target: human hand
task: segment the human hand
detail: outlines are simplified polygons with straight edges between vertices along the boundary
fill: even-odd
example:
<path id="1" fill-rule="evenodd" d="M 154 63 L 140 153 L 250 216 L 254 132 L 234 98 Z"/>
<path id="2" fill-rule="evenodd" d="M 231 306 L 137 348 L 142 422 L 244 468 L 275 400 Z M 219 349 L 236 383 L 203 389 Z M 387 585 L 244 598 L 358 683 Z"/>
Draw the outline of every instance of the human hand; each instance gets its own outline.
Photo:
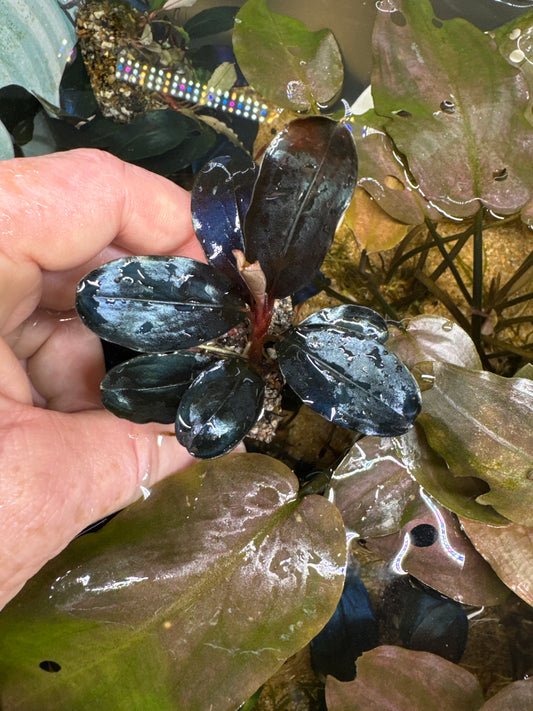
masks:
<path id="1" fill-rule="evenodd" d="M 3 540 L 0 555 L 0 608 L 19 591 L 25 582 L 87 525 L 137 499 L 143 488 L 188 465 L 193 460 L 174 438 L 162 435 L 172 429 L 161 425 L 137 425 L 115 417 L 101 408 L 99 385 L 105 370 L 100 340 L 83 325 L 73 309 L 77 281 L 92 268 L 124 254 L 177 254 L 205 260 L 192 228 L 189 193 L 161 177 L 125 163 L 101 151 L 82 149 L 35 158 L 14 159 L 0 162 L 0 402 L 0 528 Z"/>

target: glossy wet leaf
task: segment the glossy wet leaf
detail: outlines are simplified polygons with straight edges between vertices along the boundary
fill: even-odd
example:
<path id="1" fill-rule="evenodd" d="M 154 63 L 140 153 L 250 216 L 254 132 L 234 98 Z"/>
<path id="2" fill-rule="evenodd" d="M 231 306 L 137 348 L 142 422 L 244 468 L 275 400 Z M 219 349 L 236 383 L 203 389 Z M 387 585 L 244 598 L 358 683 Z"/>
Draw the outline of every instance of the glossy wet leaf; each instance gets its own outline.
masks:
<path id="1" fill-rule="evenodd" d="M 441 316 L 429 314 L 421 314 L 410 319 L 404 323 L 402 329 L 392 326 L 388 345 L 409 368 L 413 368 L 419 362 L 436 360 L 475 370 L 482 370 L 481 361 L 471 337 L 459 326 L 451 320 Z"/>
<path id="2" fill-rule="evenodd" d="M 426 364 L 426 375 L 433 379 L 431 388 L 423 392 L 423 409 L 419 421 L 424 428 L 430 446 L 444 458 L 452 474 L 457 477 L 473 477 L 483 480 L 491 489 L 477 498 L 478 503 L 490 505 L 499 513 L 512 521 L 526 525 L 533 525 L 533 433 L 531 425 L 533 421 L 533 381 L 521 378 L 506 378 L 484 371 L 475 371 L 448 364 L 435 362 Z"/>
<path id="3" fill-rule="evenodd" d="M 409 474 L 394 447 L 394 440 L 389 437 L 368 436 L 355 443 L 334 472 L 330 482 L 330 491 L 328 498 L 336 504 L 348 530 L 356 533 L 362 538 L 384 536 L 398 531 L 403 525 L 421 506 L 419 498 L 419 485 Z"/>
<path id="4" fill-rule="evenodd" d="M 406 432 L 413 423 L 420 410 L 420 394 L 415 380 L 397 357 L 385 348 L 383 344 L 340 329 L 308 329 L 299 327 L 288 330 L 276 344 L 280 368 L 285 379 L 303 402 L 331 422 L 368 434 L 391 436 Z"/>
<path id="5" fill-rule="evenodd" d="M 484 702 L 480 685 L 475 676 L 466 670 L 436 655 L 426 652 L 413 651 L 393 646 L 381 646 L 364 654 L 357 664 L 357 678 L 351 682 L 340 682 L 331 677 L 326 682 L 326 699 L 328 711 L 478 711 Z"/>
<path id="6" fill-rule="evenodd" d="M 105 407 L 116 415 L 138 423 L 157 422 L 165 424 L 174 423 L 179 404 L 187 389 L 195 378 L 212 363 L 212 358 L 198 353 L 182 351 L 174 353 L 158 353 L 136 357 L 111 369 L 101 382 L 102 402 Z"/>
<path id="7" fill-rule="evenodd" d="M 179 406 L 176 419 L 176 435 L 179 441 L 193 455 L 200 458 L 208 458 L 217 457 L 234 449 L 246 435 L 259 417 L 263 406 L 264 382 L 260 375 L 241 358 L 229 358 L 219 362 L 199 375 L 184 395 Z"/>
<path id="8" fill-rule="evenodd" d="M 489 563 L 504 583 L 520 597 L 533 607 L 533 527 L 528 527 L 517 524 L 511 524 L 504 526 L 487 526 L 477 521 L 461 518 L 461 525 L 477 550 Z"/>
<path id="9" fill-rule="evenodd" d="M 258 169 L 252 159 L 243 155 L 234 157 L 220 157 L 208 162 L 197 175 L 191 198 L 191 209 L 194 229 L 209 262 L 228 277 L 242 283 L 237 271 L 233 250 L 244 250 L 244 239 L 243 232 L 245 216 L 249 206 Z"/>
<path id="10" fill-rule="evenodd" d="M 436 22 L 430 0 L 393 0 L 394 12 L 378 12 L 373 38 L 374 68 L 372 76 L 372 89 L 376 113 L 387 119 L 382 126 L 395 144 L 398 154 L 406 157 L 409 170 L 422 195 L 445 214 L 461 217 L 472 216 L 478 211 L 479 201 L 488 208 L 502 214 L 510 214 L 519 211 L 529 199 L 533 188 L 531 173 L 526 168 L 533 154 L 533 134 L 525 116 L 529 98 L 527 84 L 520 72 L 506 62 L 489 36 L 462 18 Z"/>
<path id="11" fill-rule="evenodd" d="M 102 338 L 138 351 L 151 352 L 175 350 L 194 346 L 225 333 L 244 319 L 244 304 L 237 297 L 230 282 L 211 266 L 183 257 L 154 256 L 150 257 L 124 257 L 105 264 L 86 275 L 78 286 L 76 307 L 82 321 Z"/>
<path id="12" fill-rule="evenodd" d="M 75 41 L 75 30 L 55 0 L 46 0 L 36 3 L 31 0 L 3 0 L 0 4 L 0 45 L 2 49 L 2 60 L 0 64 L 0 88 L 11 85 L 18 85 L 54 104 L 59 104 L 59 86 L 62 74 Z M 12 158 L 13 154 L 12 141 L 3 140 L 4 130 L 0 128 L 0 159 Z"/>
<path id="13" fill-rule="evenodd" d="M 329 329 L 341 330 L 355 335 L 361 338 L 372 339 L 384 344 L 387 340 L 389 333 L 386 321 L 379 313 L 367 307 L 353 304 L 344 304 L 337 307 L 326 308 L 315 312 L 302 321 L 298 326 L 299 330 L 308 331 L 325 331 Z"/>
<path id="14" fill-rule="evenodd" d="M 457 514 L 493 525 L 501 525 L 507 523 L 507 519 L 499 514 L 492 506 L 479 503 L 476 498 L 485 494 L 488 489 L 487 483 L 478 477 L 466 476 L 457 477 L 453 475 L 444 459 L 434 450 L 429 445 L 421 425 L 417 423 L 409 432 L 402 436 L 394 439 L 391 444 L 396 457 L 409 476 L 421 486 L 434 498 L 448 509 Z"/>
<path id="15" fill-rule="evenodd" d="M 363 652 L 376 646 L 378 642 L 378 627 L 368 593 L 362 581 L 352 568 L 348 568 L 341 598 L 333 615 L 324 628 L 311 642 L 311 659 L 314 672 L 324 676 L 330 674 L 343 681 L 348 681 L 354 679 L 356 660 Z"/>
<path id="16" fill-rule="evenodd" d="M 3 711 L 130 711 L 137 708 L 165 711 L 231 711 L 237 708 L 291 656 L 317 634 L 334 611 L 342 590 L 345 558 L 345 535 L 338 512 L 323 497 L 311 496 L 298 500 L 298 481 L 286 466 L 266 456 L 242 454 L 196 465 L 155 486 L 149 498 L 122 511 L 99 532 L 79 538 L 29 582 L 24 590 L 0 615 L 0 683 Z M 54 661 L 62 667 L 58 673 L 48 673 L 38 666 L 43 661 Z"/>
<path id="17" fill-rule="evenodd" d="M 370 253 L 390 249 L 397 245 L 406 235 L 409 230 L 408 226 L 394 219 L 362 188 L 358 187 L 346 212 L 344 220 L 346 224 L 354 234 L 360 247 Z"/>
<path id="18" fill-rule="evenodd" d="M 241 8 L 236 17 L 233 35 L 233 48 L 239 65 L 247 80 L 259 94 L 278 106 L 293 111 L 318 111 L 319 105 L 323 107 L 329 105 L 341 91 L 343 80 L 343 63 L 339 47 L 332 32 L 326 29 L 315 32 L 310 32 L 301 21 L 269 11 L 266 0 L 248 0 Z"/>
<path id="19" fill-rule="evenodd" d="M 245 223 L 246 256 L 249 262 L 259 261 L 267 277 L 268 291 L 271 297 L 281 298 L 289 295 L 306 286 L 316 274 L 333 239 L 337 225 L 350 201 L 355 187 L 357 174 L 357 157 L 350 131 L 346 126 L 326 117 L 295 119 L 273 139 L 264 156 Z"/>
<path id="20" fill-rule="evenodd" d="M 184 24 L 183 28 L 188 34 L 191 39 L 203 37 L 213 34 L 230 30 L 233 28 L 235 16 L 239 10 L 239 6 L 231 6 L 225 5 L 223 6 L 208 8 L 198 13 L 192 17 Z"/>

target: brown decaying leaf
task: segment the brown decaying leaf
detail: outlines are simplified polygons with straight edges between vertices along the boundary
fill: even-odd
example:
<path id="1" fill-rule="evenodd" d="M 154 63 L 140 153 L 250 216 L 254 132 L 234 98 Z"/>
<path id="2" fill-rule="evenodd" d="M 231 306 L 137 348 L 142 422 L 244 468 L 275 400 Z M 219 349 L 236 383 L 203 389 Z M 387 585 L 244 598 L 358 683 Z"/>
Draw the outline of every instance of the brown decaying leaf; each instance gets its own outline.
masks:
<path id="1" fill-rule="evenodd" d="M 533 606 L 533 527 L 528 527 L 517 524 L 495 527 L 461 517 L 460 521 L 463 529 L 481 555 L 487 560 L 504 583 L 528 604 Z"/>
<path id="2" fill-rule="evenodd" d="M 381 251 L 390 249 L 397 245 L 405 236 L 410 227 L 389 216 L 366 191 L 359 187 L 355 191 L 351 202 L 346 211 L 344 219 L 347 225 L 353 232 L 361 248 L 369 252 Z"/>

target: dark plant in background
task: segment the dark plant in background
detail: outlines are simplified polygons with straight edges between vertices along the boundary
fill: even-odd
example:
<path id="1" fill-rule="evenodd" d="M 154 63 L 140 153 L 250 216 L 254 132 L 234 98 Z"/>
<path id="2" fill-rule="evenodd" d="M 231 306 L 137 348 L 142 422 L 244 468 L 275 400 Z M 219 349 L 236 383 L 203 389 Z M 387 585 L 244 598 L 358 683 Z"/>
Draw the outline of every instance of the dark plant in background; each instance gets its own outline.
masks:
<path id="1" fill-rule="evenodd" d="M 206 265 L 183 257 L 127 257 L 102 266 L 85 277 L 78 287 L 77 310 L 85 324 L 107 341 L 155 355 L 137 357 L 109 371 L 103 383 L 103 403 L 116 414 L 137 421 L 175 422 L 177 439 L 198 457 L 216 457 L 233 449 L 256 423 L 263 408 L 264 380 L 272 369 L 272 356 L 265 355 L 265 345 L 272 341 L 283 377 L 304 402 L 332 422 L 367 434 L 398 435 L 407 432 L 421 409 L 417 382 L 394 354 L 383 346 L 389 334 L 385 320 L 370 309 L 351 305 L 322 310 L 282 333 L 272 335 L 270 329 L 276 301 L 293 295 L 307 286 L 319 269 L 355 187 L 357 168 L 355 147 L 348 127 L 323 116 L 293 120 L 274 140 L 264 155 L 258 174 L 252 161 L 224 159 L 207 164 L 197 178 L 192 197 L 193 222 L 210 264 Z M 201 345 L 244 323 L 247 343 L 239 354 Z M 213 363 L 208 355 L 224 355 Z"/>

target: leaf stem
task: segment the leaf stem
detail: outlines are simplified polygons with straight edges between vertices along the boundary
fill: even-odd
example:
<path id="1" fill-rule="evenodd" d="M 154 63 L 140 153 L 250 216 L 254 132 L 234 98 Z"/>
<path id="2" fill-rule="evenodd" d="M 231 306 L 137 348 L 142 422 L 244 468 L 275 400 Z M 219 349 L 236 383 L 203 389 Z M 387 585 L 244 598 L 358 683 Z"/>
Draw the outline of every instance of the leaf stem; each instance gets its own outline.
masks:
<path id="1" fill-rule="evenodd" d="M 482 354 L 481 330 L 484 319 L 483 312 L 483 207 L 481 207 L 475 217 L 473 237 L 473 274 L 472 295 L 471 304 L 472 308 L 471 327 L 471 333 L 472 339 L 479 353 Z"/>

